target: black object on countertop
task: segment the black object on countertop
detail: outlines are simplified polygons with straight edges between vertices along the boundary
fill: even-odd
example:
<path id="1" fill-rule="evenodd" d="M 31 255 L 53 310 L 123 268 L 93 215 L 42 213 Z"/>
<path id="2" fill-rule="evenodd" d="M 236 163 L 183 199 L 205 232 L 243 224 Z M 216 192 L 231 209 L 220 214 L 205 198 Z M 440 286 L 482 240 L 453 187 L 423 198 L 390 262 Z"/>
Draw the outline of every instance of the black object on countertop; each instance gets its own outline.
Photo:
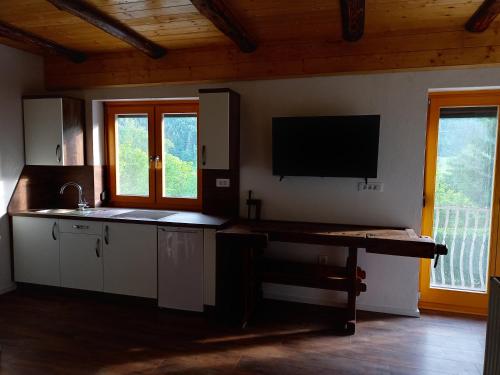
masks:
<path id="1" fill-rule="evenodd" d="M 256 220 L 256 221 L 260 220 L 261 216 L 261 211 L 262 201 L 259 199 L 253 199 L 252 196 L 252 190 L 249 190 L 248 197 L 246 203 L 248 207 L 248 220 Z M 254 217 L 252 217 L 252 210 L 254 214 Z"/>

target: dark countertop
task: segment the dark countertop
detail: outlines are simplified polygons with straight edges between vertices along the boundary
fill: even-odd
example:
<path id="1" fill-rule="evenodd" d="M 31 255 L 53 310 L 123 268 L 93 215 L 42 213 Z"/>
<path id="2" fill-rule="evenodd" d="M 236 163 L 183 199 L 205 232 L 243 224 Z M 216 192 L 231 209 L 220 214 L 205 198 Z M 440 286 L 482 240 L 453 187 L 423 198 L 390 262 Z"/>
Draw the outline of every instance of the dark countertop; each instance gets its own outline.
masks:
<path id="1" fill-rule="evenodd" d="M 231 218 L 203 214 L 198 212 L 166 210 L 153 210 L 126 208 L 119 208 L 100 207 L 90 209 L 84 212 L 66 209 L 35 209 L 8 213 L 12 216 L 23 216 L 32 217 L 53 218 L 71 220 L 84 220 L 131 223 L 140 224 L 148 224 L 162 226 L 183 226 L 222 229 L 232 222 Z M 157 219 L 149 219 L 146 217 L 137 218 L 121 217 L 114 217 L 117 215 L 123 215 L 133 211 L 140 211 L 146 214 L 151 213 L 160 215 L 163 213 L 168 216 Z"/>

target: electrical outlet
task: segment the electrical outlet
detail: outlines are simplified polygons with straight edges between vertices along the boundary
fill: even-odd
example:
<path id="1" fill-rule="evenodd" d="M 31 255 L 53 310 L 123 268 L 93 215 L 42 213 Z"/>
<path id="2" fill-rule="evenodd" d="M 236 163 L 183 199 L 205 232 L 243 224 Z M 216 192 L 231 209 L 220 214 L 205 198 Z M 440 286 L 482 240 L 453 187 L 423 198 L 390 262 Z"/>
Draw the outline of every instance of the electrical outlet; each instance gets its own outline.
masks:
<path id="1" fill-rule="evenodd" d="M 375 182 L 367 183 L 361 182 L 359 183 L 358 184 L 358 191 L 363 192 L 383 192 L 384 184 L 379 182 Z"/>
<path id="2" fill-rule="evenodd" d="M 319 255 L 318 258 L 318 264 L 323 265 L 327 265 L 328 263 L 328 255 Z"/>
<path id="3" fill-rule="evenodd" d="M 216 179 L 216 187 L 229 188 L 230 186 L 230 179 Z"/>

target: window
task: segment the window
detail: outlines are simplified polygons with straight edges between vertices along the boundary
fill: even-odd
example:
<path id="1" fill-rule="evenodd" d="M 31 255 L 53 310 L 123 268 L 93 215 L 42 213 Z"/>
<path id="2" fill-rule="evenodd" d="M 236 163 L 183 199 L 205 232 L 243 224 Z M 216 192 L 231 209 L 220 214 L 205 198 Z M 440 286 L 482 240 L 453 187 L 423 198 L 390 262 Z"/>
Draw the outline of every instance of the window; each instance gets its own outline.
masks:
<path id="1" fill-rule="evenodd" d="M 173 102 L 135 103 L 114 102 L 106 104 L 108 161 L 109 167 L 109 186 L 111 193 L 111 204 L 117 206 L 138 206 L 142 207 L 197 210 L 201 209 L 201 175 L 198 165 L 198 102 L 171 101 Z"/>

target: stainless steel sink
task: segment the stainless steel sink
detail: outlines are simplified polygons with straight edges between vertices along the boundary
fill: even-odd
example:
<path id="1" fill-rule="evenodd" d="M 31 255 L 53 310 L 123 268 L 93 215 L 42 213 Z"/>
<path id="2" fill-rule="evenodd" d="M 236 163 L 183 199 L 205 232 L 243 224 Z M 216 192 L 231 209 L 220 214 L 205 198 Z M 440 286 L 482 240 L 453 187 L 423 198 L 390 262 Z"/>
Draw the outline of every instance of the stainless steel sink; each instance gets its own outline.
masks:
<path id="1" fill-rule="evenodd" d="M 101 214 L 110 209 L 100 208 L 86 208 L 85 210 L 69 209 L 47 209 L 37 210 L 36 213 L 45 214 L 63 215 L 78 216 L 91 216 L 97 214 Z"/>
<path id="2" fill-rule="evenodd" d="M 109 211 L 109 209 L 101 208 L 87 208 L 84 210 L 74 210 L 70 215 L 84 216 L 101 215 L 107 211 Z"/>
<path id="3" fill-rule="evenodd" d="M 43 209 L 41 210 L 37 210 L 36 213 L 47 214 L 68 214 L 73 212 L 77 210 L 71 209 Z"/>
<path id="4" fill-rule="evenodd" d="M 139 219 L 148 220 L 159 220 L 166 217 L 176 214 L 176 212 L 164 211 L 142 210 L 135 210 L 131 211 L 111 216 L 114 218 L 134 219 L 141 220 Z"/>

